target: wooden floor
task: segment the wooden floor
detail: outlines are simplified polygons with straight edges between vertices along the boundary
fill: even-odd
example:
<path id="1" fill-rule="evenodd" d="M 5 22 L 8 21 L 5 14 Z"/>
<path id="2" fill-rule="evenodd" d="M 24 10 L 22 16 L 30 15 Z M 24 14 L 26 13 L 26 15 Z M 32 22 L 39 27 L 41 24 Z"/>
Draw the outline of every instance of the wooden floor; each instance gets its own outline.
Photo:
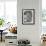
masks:
<path id="1" fill-rule="evenodd" d="M 33 44 L 31 45 L 33 46 L 46 46 L 46 43 L 41 45 Z M 5 46 L 5 41 L 1 42 L 0 40 L 0 46 Z"/>
<path id="2" fill-rule="evenodd" d="M 4 42 L 0 42 L 0 46 L 5 46 L 5 42 L 3 41 Z"/>

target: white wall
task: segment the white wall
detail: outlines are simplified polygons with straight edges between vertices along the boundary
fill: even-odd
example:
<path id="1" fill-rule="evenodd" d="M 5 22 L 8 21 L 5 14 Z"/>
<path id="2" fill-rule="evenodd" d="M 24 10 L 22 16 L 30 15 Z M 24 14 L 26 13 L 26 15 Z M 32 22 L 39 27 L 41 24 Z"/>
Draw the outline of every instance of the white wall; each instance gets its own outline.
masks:
<path id="1" fill-rule="evenodd" d="M 18 25 L 18 39 L 29 39 L 31 43 L 40 43 L 40 39 L 41 29 L 41 8 L 42 4 L 41 6 L 42 2 L 41 4 L 42 0 L 18 0 L 17 4 L 18 3 L 17 18 L 19 19 L 17 19 L 18 23 L 17 21 Z M 35 24 L 33 25 L 23 25 L 22 22 L 22 9 L 35 9 Z M 39 45 L 38 44 L 38 46 L 39 46 Z"/>

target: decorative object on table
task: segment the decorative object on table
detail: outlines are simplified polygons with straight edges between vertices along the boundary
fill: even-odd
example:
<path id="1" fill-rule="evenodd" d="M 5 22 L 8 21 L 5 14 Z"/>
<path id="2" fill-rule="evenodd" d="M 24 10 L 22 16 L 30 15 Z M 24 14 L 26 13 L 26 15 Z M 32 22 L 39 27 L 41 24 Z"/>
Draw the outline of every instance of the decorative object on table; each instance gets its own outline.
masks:
<path id="1" fill-rule="evenodd" d="M 19 40 L 18 42 L 18 46 L 33 46 L 31 45 L 29 40 Z"/>
<path id="2" fill-rule="evenodd" d="M 28 40 L 20 40 L 19 39 L 18 44 L 30 44 L 30 41 Z"/>
<path id="3" fill-rule="evenodd" d="M 17 34 L 17 27 L 16 27 L 12 25 L 11 25 L 9 29 L 10 32 Z"/>
<path id="4" fill-rule="evenodd" d="M 22 24 L 27 25 L 31 25 L 35 24 L 35 9 L 22 9 Z"/>

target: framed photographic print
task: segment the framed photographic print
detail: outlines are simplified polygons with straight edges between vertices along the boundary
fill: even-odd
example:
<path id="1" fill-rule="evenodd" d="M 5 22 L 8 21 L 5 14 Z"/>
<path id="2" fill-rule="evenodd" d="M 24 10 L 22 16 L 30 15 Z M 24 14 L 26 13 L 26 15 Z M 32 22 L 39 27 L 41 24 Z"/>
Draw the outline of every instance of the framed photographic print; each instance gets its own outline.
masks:
<path id="1" fill-rule="evenodd" d="M 35 24 L 35 9 L 22 9 L 22 24 L 27 25 L 31 25 Z"/>

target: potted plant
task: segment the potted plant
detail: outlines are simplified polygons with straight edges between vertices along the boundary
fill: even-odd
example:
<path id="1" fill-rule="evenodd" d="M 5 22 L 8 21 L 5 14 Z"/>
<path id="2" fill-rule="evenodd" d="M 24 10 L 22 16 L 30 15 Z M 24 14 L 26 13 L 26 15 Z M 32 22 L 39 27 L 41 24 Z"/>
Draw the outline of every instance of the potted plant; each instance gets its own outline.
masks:
<path id="1" fill-rule="evenodd" d="M 0 27 L 2 27 L 3 26 L 5 21 L 4 20 L 3 18 L 0 18 Z"/>

